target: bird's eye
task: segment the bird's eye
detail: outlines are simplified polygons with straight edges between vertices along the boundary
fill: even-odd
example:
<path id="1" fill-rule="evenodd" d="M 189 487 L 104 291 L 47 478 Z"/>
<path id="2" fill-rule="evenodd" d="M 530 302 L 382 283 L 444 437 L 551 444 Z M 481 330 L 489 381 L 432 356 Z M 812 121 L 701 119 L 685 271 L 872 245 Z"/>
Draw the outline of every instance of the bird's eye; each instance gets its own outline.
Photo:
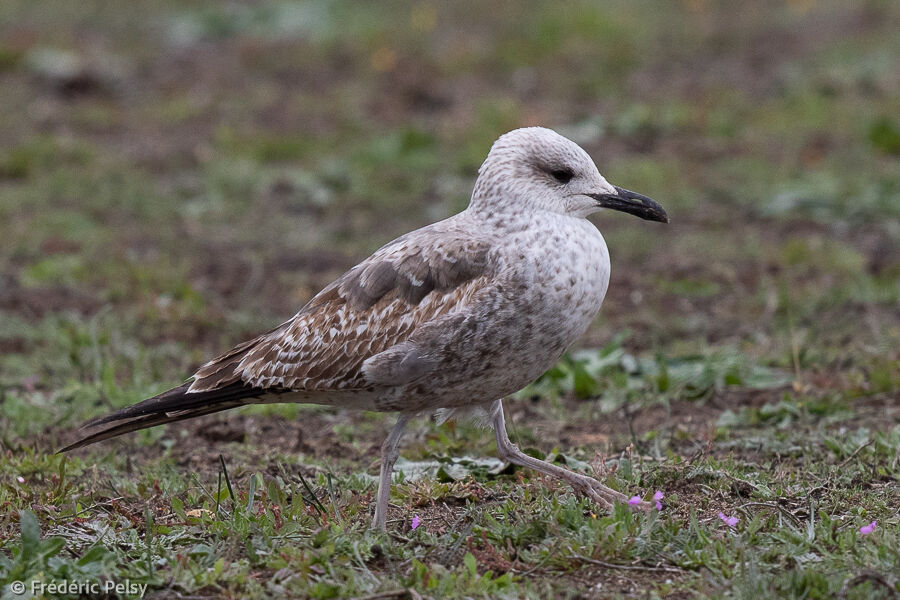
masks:
<path id="1" fill-rule="evenodd" d="M 567 183 L 574 177 L 574 173 L 569 169 L 557 169 L 550 172 L 551 176 L 559 182 L 563 184 Z"/>

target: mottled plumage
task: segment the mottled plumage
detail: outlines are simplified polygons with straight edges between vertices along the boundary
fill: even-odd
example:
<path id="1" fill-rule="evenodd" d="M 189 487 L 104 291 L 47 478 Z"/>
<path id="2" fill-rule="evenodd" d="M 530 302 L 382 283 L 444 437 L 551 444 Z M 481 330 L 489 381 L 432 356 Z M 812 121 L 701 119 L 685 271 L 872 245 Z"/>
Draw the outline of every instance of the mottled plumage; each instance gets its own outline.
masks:
<path id="1" fill-rule="evenodd" d="M 316 295 L 292 319 L 206 363 L 193 376 L 190 383 L 88 424 L 108 426 L 67 448 L 73 448 L 137 429 L 258 402 L 306 402 L 381 411 L 399 411 L 402 417 L 385 444 L 375 523 L 383 528 L 390 474 L 403 425 L 411 414 L 489 405 L 501 455 L 508 459 L 565 478 L 580 491 L 605 504 L 622 496 L 594 481 L 520 454 L 506 437 L 499 398 L 519 390 L 547 370 L 588 327 L 601 306 L 609 282 L 610 264 L 606 245 L 600 232 L 584 217 L 604 206 L 654 220 L 667 220 L 664 211 L 650 199 L 607 184 L 585 152 L 574 143 L 545 128 L 525 128 L 501 136 L 481 168 L 468 210 L 391 241 Z"/>
<path id="2" fill-rule="evenodd" d="M 378 387 L 409 383 L 418 378 L 425 363 L 409 360 L 402 365 L 385 366 L 380 354 L 389 350 L 397 354 L 396 346 L 424 333 L 437 320 L 470 308 L 474 296 L 485 286 L 489 276 L 487 258 L 490 245 L 486 240 L 469 238 L 452 218 L 396 239 L 349 271 L 317 295 L 291 319 L 276 329 L 209 362 L 197 371 L 189 392 L 206 391 L 239 381 L 256 388 L 304 391 L 312 402 L 331 403 L 329 394 L 342 391 L 353 405 L 374 410 L 380 410 L 377 400 Z M 368 359 L 369 373 L 364 372 Z"/>

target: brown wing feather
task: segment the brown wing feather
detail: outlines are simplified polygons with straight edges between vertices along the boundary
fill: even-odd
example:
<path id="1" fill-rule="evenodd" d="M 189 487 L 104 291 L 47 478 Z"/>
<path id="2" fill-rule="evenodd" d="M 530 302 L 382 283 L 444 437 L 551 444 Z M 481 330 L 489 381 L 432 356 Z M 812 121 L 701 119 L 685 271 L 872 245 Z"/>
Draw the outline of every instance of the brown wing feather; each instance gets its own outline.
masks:
<path id="1" fill-rule="evenodd" d="M 489 245 L 486 241 L 468 239 L 462 232 L 439 230 L 434 225 L 395 240 L 349 271 L 317 295 L 293 318 L 270 332 L 238 346 L 200 368 L 189 391 L 206 391 L 239 382 L 260 389 L 323 391 L 358 389 L 370 385 L 360 368 L 366 359 L 408 339 L 417 328 L 441 315 L 452 313 L 466 306 L 486 281 Z"/>

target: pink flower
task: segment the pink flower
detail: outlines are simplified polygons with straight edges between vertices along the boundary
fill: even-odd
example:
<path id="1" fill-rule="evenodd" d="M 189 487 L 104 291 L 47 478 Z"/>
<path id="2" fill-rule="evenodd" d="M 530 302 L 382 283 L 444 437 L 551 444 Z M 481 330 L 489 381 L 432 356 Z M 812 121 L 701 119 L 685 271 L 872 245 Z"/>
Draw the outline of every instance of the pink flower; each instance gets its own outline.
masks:
<path id="1" fill-rule="evenodd" d="M 660 511 L 662 510 L 662 505 L 661 501 L 664 497 L 664 495 L 661 491 L 657 490 L 654 495 L 653 498 L 657 510 Z"/>
<path id="2" fill-rule="evenodd" d="M 727 526 L 734 528 L 740 520 L 736 517 L 728 517 L 723 513 L 719 511 L 718 516 Z"/>
<path id="3" fill-rule="evenodd" d="M 629 499 L 627 503 L 629 506 L 633 506 L 640 505 L 642 502 L 641 496 L 635 495 Z"/>
<path id="4" fill-rule="evenodd" d="M 870 524 L 860 527 L 859 530 L 860 535 L 865 536 L 871 534 L 875 529 L 877 525 L 877 521 L 872 521 Z"/>
<path id="5" fill-rule="evenodd" d="M 18 483 L 23 484 L 25 483 L 25 478 L 21 476 L 17 476 L 17 479 Z"/>
<path id="6" fill-rule="evenodd" d="M 421 521 L 418 515 L 414 515 L 411 522 L 411 530 L 414 530 L 420 525 Z"/>

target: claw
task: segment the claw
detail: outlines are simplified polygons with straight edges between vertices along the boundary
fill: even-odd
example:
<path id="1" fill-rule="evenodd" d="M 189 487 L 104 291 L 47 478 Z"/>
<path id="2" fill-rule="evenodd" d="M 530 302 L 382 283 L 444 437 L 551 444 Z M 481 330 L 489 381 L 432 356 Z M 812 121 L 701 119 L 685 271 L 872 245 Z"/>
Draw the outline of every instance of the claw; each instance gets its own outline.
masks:
<path id="1" fill-rule="evenodd" d="M 586 497 L 605 508 L 611 510 L 616 503 L 627 503 L 629 498 L 625 495 L 604 485 L 595 479 L 586 476 L 573 474 L 566 474 L 570 476 L 569 481 L 575 491 Z M 639 505 L 632 505 L 632 507 L 638 510 L 649 511 L 651 506 L 649 503 L 643 502 Z"/>

